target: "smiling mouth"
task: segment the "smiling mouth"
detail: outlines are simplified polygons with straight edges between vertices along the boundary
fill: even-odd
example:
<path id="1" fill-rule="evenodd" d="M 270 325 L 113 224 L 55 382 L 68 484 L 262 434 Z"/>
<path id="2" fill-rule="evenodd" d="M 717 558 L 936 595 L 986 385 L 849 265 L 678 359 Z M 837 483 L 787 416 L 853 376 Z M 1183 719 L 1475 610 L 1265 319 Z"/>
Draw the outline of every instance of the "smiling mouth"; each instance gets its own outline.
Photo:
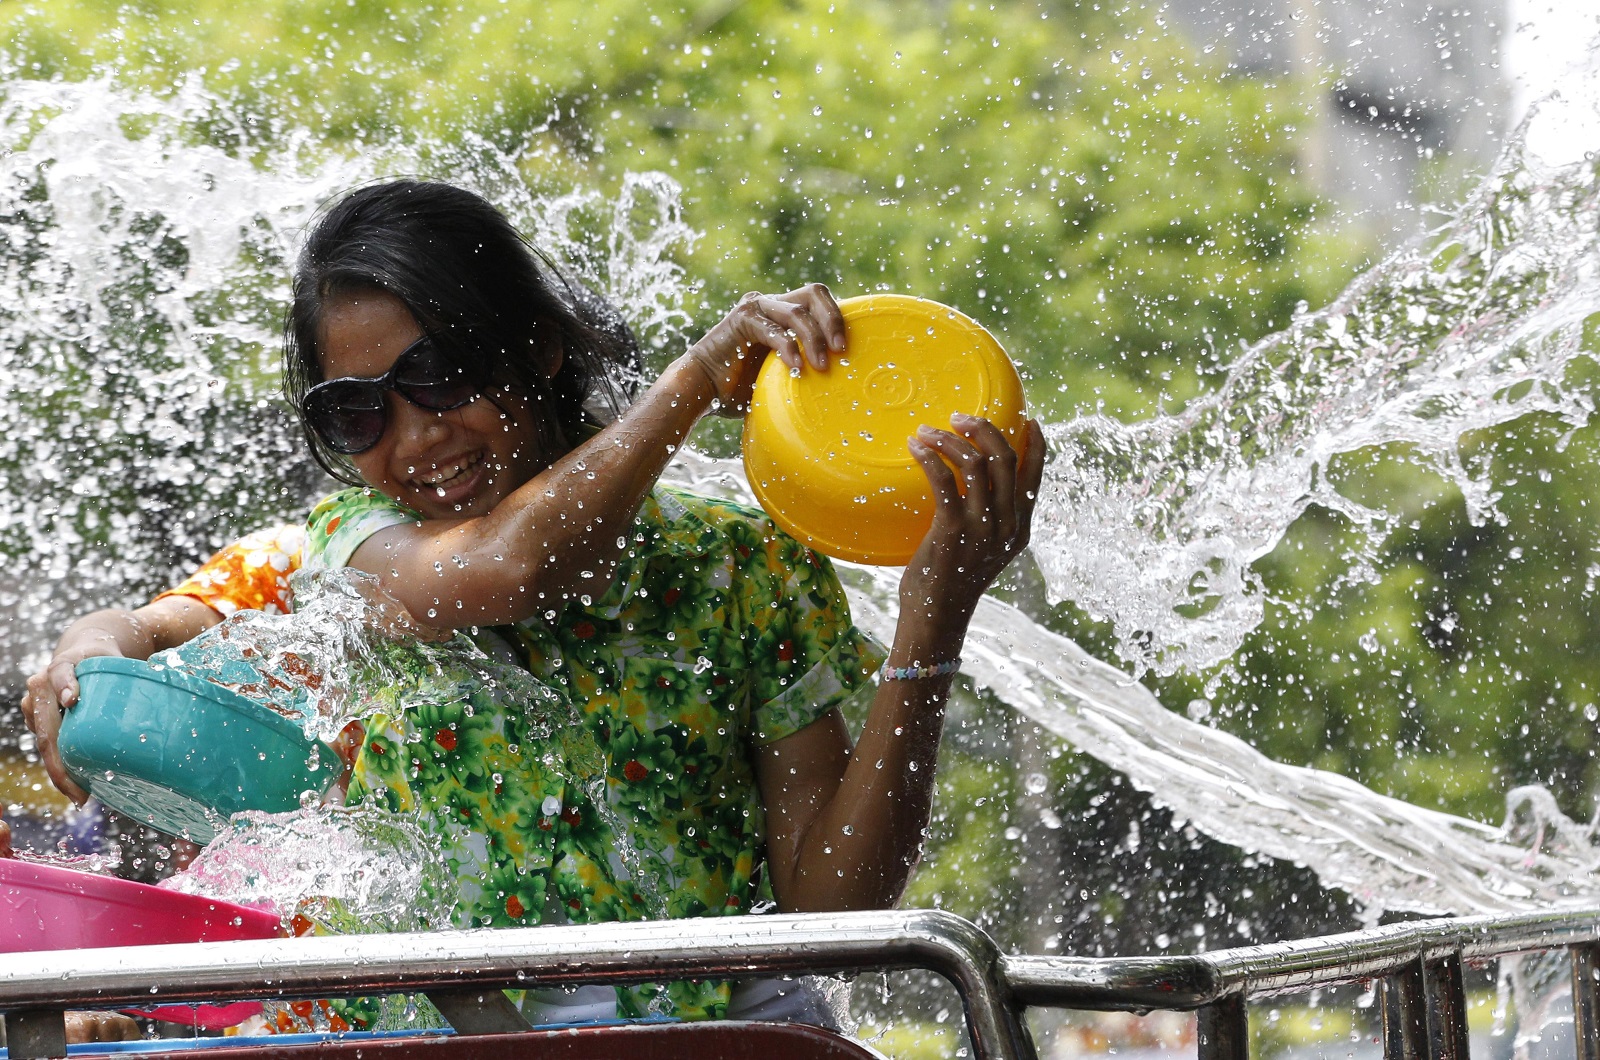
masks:
<path id="1" fill-rule="evenodd" d="M 418 491 L 432 491 L 437 495 L 442 497 L 455 487 L 467 483 L 482 465 L 483 456 L 480 451 L 468 457 L 443 466 L 438 466 L 427 474 L 419 476 L 411 480 L 411 487 Z"/>

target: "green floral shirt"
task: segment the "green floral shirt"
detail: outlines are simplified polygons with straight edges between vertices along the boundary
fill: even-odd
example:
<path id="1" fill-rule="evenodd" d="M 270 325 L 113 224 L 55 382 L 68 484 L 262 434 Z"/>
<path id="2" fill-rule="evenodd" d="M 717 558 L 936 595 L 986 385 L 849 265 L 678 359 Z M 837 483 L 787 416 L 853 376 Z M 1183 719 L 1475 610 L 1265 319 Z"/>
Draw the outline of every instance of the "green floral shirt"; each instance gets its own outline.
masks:
<path id="1" fill-rule="evenodd" d="M 351 798 L 380 796 L 394 808 L 424 808 L 453 817 L 452 831 L 485 837 L 459 867 L 483 879 L 483 886 L 462 898 L 479 923 L 528 923 L 558 915 L 575 922 L 743 914 L 771 901 L 762 872 L 766 820 L 753 772 L 751 749 L 795 733 L 857 694 L 868 694 L 882 652 L 851 624 L 847 604 L 830 563 L 784 534 L 759 510 L 660 487 L 640 508 L 618 575 L 602 598 L 578 600 L 512 627 L 484 631 L 511 645 L 529 674 L 570 698 L 601 751 L 604 813 L 536 765 L 494 711 L 439 719 L 414 710 L 375 719 L 355 768 Z M 351 488 L 324 500 L 310 516 L 304 565 L 342 567 L 360 544 L 378 530 L 419 518 L 375 491 Z M 622 1016 L 664 1010 L 686 1018 L 722 1016 L 729 996 L 726 983 L 678 983 L 618 993 Z M 496 850 L 525 852 L 495 869 Z M 549 839 L 531 847 L 529 818 Z M 622 844 L 611 844 L 607 821 L 626 834 Z M 524 773 L 507 769 L 509 745 Z M 480 852 L 485 842 L 491 854 L 487 872 Z"/>

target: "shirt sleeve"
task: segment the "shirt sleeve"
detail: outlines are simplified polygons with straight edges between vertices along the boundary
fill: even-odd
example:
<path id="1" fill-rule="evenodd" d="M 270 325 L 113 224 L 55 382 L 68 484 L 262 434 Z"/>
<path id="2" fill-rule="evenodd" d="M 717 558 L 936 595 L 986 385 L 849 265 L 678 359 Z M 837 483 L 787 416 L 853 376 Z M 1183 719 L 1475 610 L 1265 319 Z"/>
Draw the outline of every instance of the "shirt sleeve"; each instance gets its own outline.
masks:
<path id="1" fill-rule="evenodd" d="M 767 588 L 766 599 L 757 598 L 748 613 L 753 639 L 750 653 L 753 737 L 757 744 L 769 744 L 803 729 L 830 711 L 874 690 L 873 676 L 886 654 L 880 645 L 853 625 L 846 597 L 830 562 L 768 523 L 759 543 L 737 543 L 741 557 L 748 546 L 751 560 L 763 560 L 767 574 L 752 581 Z"/>
<path id="2" fill-rule="evenodd" d="M 374 490 L 363 488 L 354 488 L 331 495 L 316 506 L 308 519 L 304 565 L 308 568 L 339 568 L 348 566 L 353 553 L 372 535 L 391 526 L 421 522 L 419 515 Z"/>
<path id="3" fill-rule="evenodd" d="M 302 526 L 286 524 L 249 534 L 220 551 L 180 584 L 155 598 L 187 597 L 209 606 L 226 617 L 240 610 L 259 610 L 270 614 L 291 612 L 294 606 L 288 578 L 301 565 L 306 537 Z"/>

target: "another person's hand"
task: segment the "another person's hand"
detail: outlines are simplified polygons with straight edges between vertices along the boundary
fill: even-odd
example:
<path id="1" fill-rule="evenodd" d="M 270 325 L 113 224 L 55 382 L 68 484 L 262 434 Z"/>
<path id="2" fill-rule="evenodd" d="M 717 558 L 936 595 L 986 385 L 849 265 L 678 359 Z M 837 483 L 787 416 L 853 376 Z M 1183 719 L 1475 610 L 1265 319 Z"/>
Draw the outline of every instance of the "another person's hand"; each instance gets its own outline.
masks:
<path id="1" fill-rule="evenodd" d="M 909 444 L 911 455 L 920 463 L 934 490 L 936 509 L 933 525 L 908 564 L 900 585 L 901 616 L 950 626 L 959 621 L 962 634 L 982 594 L 1029 541 L 1032 516 L 1040 486 L 1046 447 L 1038 421 L 1027 421 L 1021 453 L 1015 452 L 1001 431 L 985 419 L 958 414 L 951 418 L 952 431 L 923 426 Z"/>
<path id="2" fill-rule="evenodd" d="M 139 1024 L 128 1016 L 113 1012 L 91 1011 L 68 1011 L 65 1015 L 67 1044 L 74 1044 L 141 1040 L 143 1035 Z"/>
<path id="3" fill-rule="evenodd" d="M 829 353 L 843 353 L 845 348 L 845 323 L 837 303 L 825 285 L 815 282 L 783 294 L 772 295 L 750 292 L 688 352 L 687 357 L 707 373 L 716 391 L 718 413 L 741 416 L 747 407 L 756 376 L 769 351 L 794 371 L 802 368 L 802 359 L 814 370 L 827 370 Z"/>
<path id="4" fill-rule="evenodd" d="M 107 610 L 92 613 L 76 621 L 63 633 L 47 666 L 29 678 L 21 704 L 26 724 L 35 737 L 39 753 L 53 784 L 80 806 L 90 797 L 70 779 L 60 756 L 57 739 L 64 712 L 78 702 L 77 664 L 90 657 L 124 657 L 144 660 L 157 651 L 183 644 L 223 619 L 221 614 L 201 602 L 181 596 L 168 596 L 134 610 Z"/>
<path id="5" fill-rule="evenodd" d="M 89 657 L 120 657 L 124 654 L 114 633 L 105 626 L 92 621 L 100 616 L 93 615 L 74 624 L 63 635 L 52 656 L 43 669 L 29 677 L 21 705 L 27 727 L 34 734 L 38 752 L 53 784 L 77 804 L 82 805 L 90 796 L 70 779 L 60 756 L 57 740 L 64 712 L 78 702 L 79 688 L 75 671 L 78 663 Z"/>

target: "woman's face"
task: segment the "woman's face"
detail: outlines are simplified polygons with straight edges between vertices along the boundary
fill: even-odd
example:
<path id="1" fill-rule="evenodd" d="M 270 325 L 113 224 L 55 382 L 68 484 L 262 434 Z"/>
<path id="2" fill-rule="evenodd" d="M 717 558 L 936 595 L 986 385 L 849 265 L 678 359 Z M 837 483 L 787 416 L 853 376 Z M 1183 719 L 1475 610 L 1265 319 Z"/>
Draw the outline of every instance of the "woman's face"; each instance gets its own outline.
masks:
<path id="1" fill-rule="evenodd" d="M 544 466 L 532 417 L 524 401 L 501 390 L 492 402 L 486 394 L 454 410 L 438 412 L 418 407 L 392 389 L 386 393 L 388 423 L 376 446 L 348 458 L 366 483 L 431 520 L 483 516 Z M 324 306 L 319 360 L 324 379 L 353 377 L 376 378 L 387 372 L 401 353 L 424 332 L 399 298 L 380 290 L 330 297 Z"/>

